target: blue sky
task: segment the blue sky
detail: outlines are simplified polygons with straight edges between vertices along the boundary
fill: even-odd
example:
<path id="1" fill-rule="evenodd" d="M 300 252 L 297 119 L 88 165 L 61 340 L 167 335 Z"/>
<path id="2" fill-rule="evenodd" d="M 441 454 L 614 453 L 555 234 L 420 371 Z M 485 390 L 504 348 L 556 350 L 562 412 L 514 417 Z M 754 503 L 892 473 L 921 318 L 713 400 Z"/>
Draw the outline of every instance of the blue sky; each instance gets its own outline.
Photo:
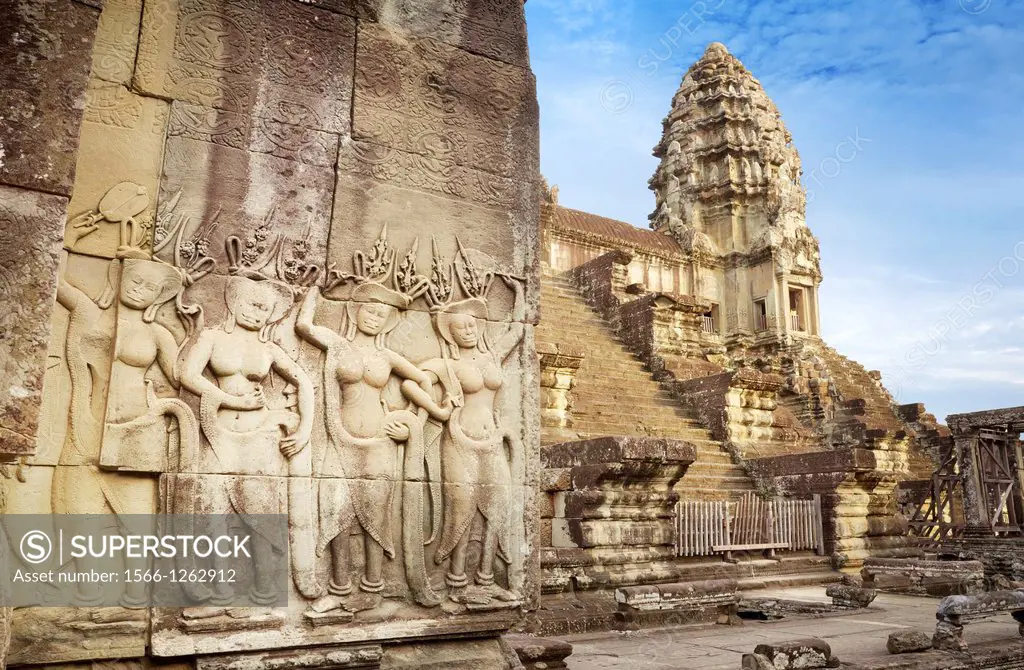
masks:
<path id="1" fill-rule="evenodd" d="M 526 3 L 532 67 L 537 77 L 541 116 L 541 168 L 550 183 L 560 186 L 560 203 L 646 227 L 654 199 L 646 184 L 657 164 L 651 153 L 682 75 L 712 41 L 721 41 L 747 66 L 777 104 L 801 154 L 809 197 L 806 221 L 821 243 L 824 282 L 821 289 L 822 336 L 841 352 L 883 373 L 883 380 L 901 403 L 923 402 L 942 420 L 949 413 L 1024 404 L 1024 25 L 1024 3 L 1017 0 L 869 0 L 816 2 L 776 0 L 530 0 Z M 860 150 L 851 158 L 848 144 L 841 149 L 844 164 L 834 160 L 839 143 L 858 135 Z"/>

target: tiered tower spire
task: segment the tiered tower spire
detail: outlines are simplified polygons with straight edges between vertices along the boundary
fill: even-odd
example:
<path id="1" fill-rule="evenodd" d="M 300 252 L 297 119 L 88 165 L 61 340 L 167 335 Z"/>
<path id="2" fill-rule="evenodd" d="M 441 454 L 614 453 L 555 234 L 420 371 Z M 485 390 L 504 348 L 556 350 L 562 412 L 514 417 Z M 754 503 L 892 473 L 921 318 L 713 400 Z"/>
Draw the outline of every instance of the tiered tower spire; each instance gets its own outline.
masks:
<path id="1" fill-rule="evenodd" d="M 818 244 L 805 223 L 806 194 L 800 182 L 802 171 L 800 158 L 778 110 L 755 77 L 720 42 L 710 43 L 702 57 L 686 73 L 663 123 L 663 136 L 653 153 L 662 160 L 649 184 L 656 197 L 656 209 L 650 217 L 651 228 L 674 236 L 695 261 L 694 293 L 707 294 L 704 285 L 724 285 L 701 275 L 702 269 L 719 270 L 727 287 L 768 262 L 778 280 L 773 287 L 763 287 L 769 303 L 765 311 L 776 332 L 790 330 L 780 316 L 798 308 L 786 303 L 786 279 L 806 286 L 812 295 L 821 279 Z M 760 330 L 755 319 L 741 316 L 759 296 L 703 295 L 709 299 L 726 303 L 737 331 Z M 799 309 L 816 318 L 816 304 L 803 304 Z M 807 327 L 804 332 L 816 332 L 816 328 Z"/>

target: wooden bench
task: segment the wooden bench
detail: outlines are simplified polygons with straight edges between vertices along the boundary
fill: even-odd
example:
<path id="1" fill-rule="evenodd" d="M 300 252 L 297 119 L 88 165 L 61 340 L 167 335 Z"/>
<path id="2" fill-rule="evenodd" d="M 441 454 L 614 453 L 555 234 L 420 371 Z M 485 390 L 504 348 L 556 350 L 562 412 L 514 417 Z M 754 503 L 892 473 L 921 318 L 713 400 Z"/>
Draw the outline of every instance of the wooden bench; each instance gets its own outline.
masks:
<path id="1" fill-rule="evenodd" d="M 1003 614 L 1010 614 L 1018 624 L 1018 634 L 1024 637 L 1024 590 L 1006 590 L 989 592 L 977 595 L 958 595 L 948 596 L 941 601 L 936 612 L 936 617 L 938 621 L 933 639 L 933 646 L 937 649 L 960 651 L 967 650 L 967 645 L 963 638 L 964 624 Z"/>

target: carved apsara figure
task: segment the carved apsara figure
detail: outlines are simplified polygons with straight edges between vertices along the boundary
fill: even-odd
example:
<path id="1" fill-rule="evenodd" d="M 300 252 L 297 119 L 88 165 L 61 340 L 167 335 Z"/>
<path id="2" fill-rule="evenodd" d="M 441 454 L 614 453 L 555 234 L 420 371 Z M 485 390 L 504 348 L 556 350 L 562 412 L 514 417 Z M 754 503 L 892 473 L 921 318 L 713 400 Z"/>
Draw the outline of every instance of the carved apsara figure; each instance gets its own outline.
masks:
<path id="1" fill-rule="evenodd" d="M 190 408 L 178 398 L 157 398 L 152 380 L 146 377 L 156 365 L 173 389 L 180 387 L 175 367 L 180 347 L 169 329 L 155 320 L 161 306 L 180 296 L 185 278 L 180 270 L 162 262 L 130 259 L 124 261 L 119 295 L 120 299 L 114 357 L 111 369 L 111 390 L 108 397 L 100 465 L 106 468 L 159 473 L 180 468 L 180 455 L 187 459 L 194 456 L 198 447 L 198 424 Z M 175 454 L 168 454 L 167 416 L 176 420 Z"/>
<path id="2" fill-rule="evenodd" d="M 519 596 L 495 584 L 494 569 L 496 557 L 510 563 L 507 539 L 512 511 L 511 494 L 513 465 L 520 459 L 518 437 L 502 428 L 495 406 L 497 394 L 503 383 L 503 364 L 520 343 L 524 334 L 523 318 L 525 313 L 522 282 L 516 278 L 484 269 L 483 255 L 460 247 L 461 266 L 457 274 L 464 291 L 472 297 L 446 305 L 435 313 L 435 324 L 442 343 L 442 358 L 429 361 L 423 365 L 440 383 L 455 406 L 442 437 L 441 455 L 444 496 L 444 525 L 435 560 L 439 563 L 451 558 L 445 578 L 453 601 L 480 606 L 506 606 L 519 600 Z M 488 308 L 485 296 L 495 274 L 501 277 L 515 295 L 511 324 L 503 336 L 494 344 L 489 343 L 487 333 Z M 471 527 L 479 512 L 483 522 L 483 540 L 479 563 L 474 576 L 476 587 L 470 586 L 467 563 Z"/>
<path id="3" fill-rule="evenodd" d="M 179 347 L 168 329 L 155 321 L 156 310 L 179 294 L 183 277 L 172 266 L 145 260 L 126 260 L 117 295 L 118 299 L 116 332 L 101 315 L 112 306 L 121 260 L 109 264 L 106 291 L 95 301 L 62 277 L 58 284 L 58 302 L 70 312 L 66 343 L 66 358 L 71 380 L 70 430 L 54 474 L 51 503 L 55 514 L 153 514 L 156 510 L 156 480 L 152 476 L 109 472 L 100 467 L 125 465 L 128 470 L 147 470 L 144 463 L 125 463 L 115 455 L 112 462 L 105 462 L 103 456 L 124 451 L 124 455 L 156 452 L 155 461 L 165 460 L 168 436 L 166 417 L 174 417 L 180 443 L 194 445 L 197 441 L 196 422 L 188 407 L 176 399 L 157 399 L 146 377 L 154 366 L 159 367 L 170 384 L 177 386 L 174 364 Z M 128 584 L 121 600 L 126 607 L 144 607 L 147 603 L 144 584 Z M 83 604 L 99 602 L 102 597 L 100 585 L 78 583 L 78 600 Z M 108 399 L 106 428 L 102 448 L 98 418 L 104 399 Z M 113 347 L 113 361 L 107 361 Z M 113 451 L 106 452 L 108 442 Z"/>
<path id="4" fill-rule="evenodd" d="M 181 380 L 183 386 L 200 397 L 200 427 L 210 446 L 200 450 L 198 473 L 234 475 L 233 477 L 200 479 L 198 492 L 190 492 L 187 486 L 176 495 L 197 498 L 205 513 L 237 513 L 243 515 L 276 514 L 284 512 L 283 497 L 276 487 L 277 477 L 289 475 L 289 460 L 304 450 L 310 437 L 313 411 L 313 386 L 306 372 L 273 340 L 273 331 L 293 306 L 293 296 L 289 286 L 271 279 L 238 275 L 227 278 L 225 297 L 227 313 L 221 325 L 204 329 L 187 353 Z M 258 604 L 272 604 L 279 596 L 270 586 L 272 550 L 265 545 L 253 552 L 257 578 L 249 597 Z M 264 389 L 273 371 L 295 389 L 293 406 L 271 408 Z M 234 598 L 228 585 L 219 585 L 209 603 L 222 606 Z M 256 532 L 254 542 L 270 542 Z M 273 547 L 280 552 L 286 547 Z"/>
<path id="5" fill-rule="evenodd" d="M 202 431 L 211 444 L 200 470 L 208 472 L 287 475 L 286 458 L 298 453 L 308 442 L 312 419 L 312 385 L 306 373 L 272 340 L 271 331 L 290 309 L 293 299 L 290 288 L 273 280 L 261 281 L 239 275 L 228 278 L 225 293 L 227 314 L 221 326 L 205 328 L 187 354 L 182 377 L 183 385 L 201 398 L 200 420 Z M 297 413 L 288 408 L 268 409 L 263 384 L 272 370 L 297 388 Z M 214 382 L 203 375 L 210 372 Z"/>
<path id="6" fill-rule="evenodd" d="M 308 292 L 296 324 L 299 334 L 326 352 L 324 372 L 325 415 L 330 442 L 321 467 L 319 496 L 318 553 L 330 546 L 333 568 L 328 594 L 312 605 L 318 613 L 339 607 L 352 612 L 378 607 L 385 584 L 383 576 L 384 556 L 395 557 L 394 535 L 391 522 L 395 488 L 397 480 L 423 482 L 423 419 L 411 410 L 389 410 L 383 394 L 392 376 L 404 380 L 401 386 L 403 396 L 441 422 L 449 416 L 450 409 L 437 405 L 429 394 L 430 380 L 427 374 L 386 345 L 386 337 L 399 323 L 401 313 L 412 301 L 409 295 L 390 289 L 377 280 L 358 283 L 348 296 L 341 333 L 313 324 L 317 292 Z M 429 586 L 423 562 L 423 542 L 406 544 L 406 573 L 413 596 L 420 604 L 429 606 L 441 603 Z M 350 575 L 349 532 L 357 523 L 363 537 L 364 565 L 357 594 Z M 422 508 L 414 517 L 404 519 L 406 525 L 422 527 Z M 405 444 L 405 464 L 399 460 L 400 444 Z"/>

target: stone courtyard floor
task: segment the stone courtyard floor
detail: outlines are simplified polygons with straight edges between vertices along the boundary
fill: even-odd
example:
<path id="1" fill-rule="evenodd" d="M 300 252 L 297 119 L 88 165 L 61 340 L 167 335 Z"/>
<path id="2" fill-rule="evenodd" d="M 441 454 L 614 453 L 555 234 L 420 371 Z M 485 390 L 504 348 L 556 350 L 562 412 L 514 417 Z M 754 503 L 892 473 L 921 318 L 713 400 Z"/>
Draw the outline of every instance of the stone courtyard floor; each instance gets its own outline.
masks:
<path id="1" fill-rule="evenodd" d="M 653 629 L 625 633 L 615 632 L 584 634 L 557 638 L 571 643 L 575 651 L 566 661 L 571 670 L 656 670 L 700 668 L 739 670 L 743 653 L 751 653 L 759 643 L 784 641 L 805 637 L 817 637 L 829 643 L 840 661 L 866 667 L 877 667 L 898 661 L 908 662 L 916 656 L 929 667 L 951 667 L 954 657 L 938 652 L 894 656 L 887 653 L 886 642 L 890 632 L 915 628 L 930 633 L 934 632 L 936 608 L 940 599 L 880 594 L 869 608 L 828 615 L 792 615 L 777 621 L 746 621 L 739 627 L 708 625 Z M 974 648 L 990 647 L 992 643 L 1016 647 L 1021 644 L 1016 623 L 1008 615 L 966 625 L 965 640 Z M 823 586 L 752 592 L 744 592 L 744 598 L 775 598 L 811 602 L 830 603 Z"/>

